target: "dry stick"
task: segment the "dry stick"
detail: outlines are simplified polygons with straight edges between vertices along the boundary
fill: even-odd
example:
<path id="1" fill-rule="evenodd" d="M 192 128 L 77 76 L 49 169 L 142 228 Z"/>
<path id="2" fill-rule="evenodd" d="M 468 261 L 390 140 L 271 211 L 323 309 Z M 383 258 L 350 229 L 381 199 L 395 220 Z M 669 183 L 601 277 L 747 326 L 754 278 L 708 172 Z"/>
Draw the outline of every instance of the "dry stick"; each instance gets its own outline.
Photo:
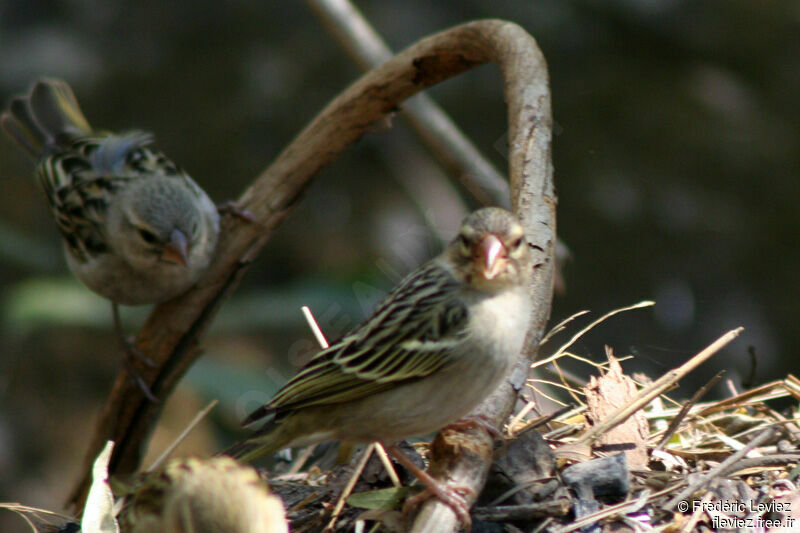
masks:
<path id="1" fill-rule="evenodd" d="M 534 268 L 529 287 L 534 308 L 524 353 L 534 353 L 549 316 L 552 295 L 556 205 L 550 157 L 551 126 L 549 93 L 545 61 L 532 37 L 516 24 L 497 20 L 484 20 L 458 26 L 424 39 L 363 76 L 330 103 L 250 186 L 236 204 L 254 215 L 255 224 L 230 215 L 224 218 L 214 261 L 197 285 L 185 294 L 155 307 L 137 338 L 137 347 L 156 363 L 157 368 L 140 368 L 157 397 L 166 398 L 199 354 L 198 342 L 223 302 L 234 289 L 275 228 L 295 206 L 313 176 L 368 131 L 372 124 L 393 112 L 400 102 L 428 87 L 478 65 L 492 61 L 500 65 L 508 105 L 512 206 L 524 225 L 534 256 Z M 141 452 L 164 405 L 146 401 L 138 387 L 130 384 L 124 372 L 117 377 L 86 453 L 84 474 L 67 503 L 80 510 L 91 478 L 91 464 L 108 439 L 117 442 L 109 467 L 111 474 L 130 474 L 139 466 Z M 480 409 L 498 424 L 511 412 L 518 388 L 527 376 L 528 358 L 522 356 L 516 367 L 515 384 L 505 383 Z M 463 462 L 459 459 L 449 471 L 450 477 L 465 478 L 460 484 L 475 487 L 477 493 L 484 482 L 490 464 L 487 459 Z M 441 532 L 452 531 L 456 525 L 452 511 L 427 504 L 419 515 L 433 515 Z"/>
<path id="2" fill-rule="evenodd" d="M 632 500 L 627 500 L 617 504 L 607 506 L 593 513 L 586 515 L 574 520 L 565 526 L 553 529 L 554 533 L 569 533 L 577 530 L 589 525 L 597 523 L 604 519 L 617 515 L 622 515 L 636 512 L 649 503 L 672 491 L 672 488 L 667 488 L 651 494 L 647 493 Z"/>
<path id="3" fill-rule="evenodd" d="M 213 399 L 207 406 L 197 413 L 185 428 L 150 466 L 146 471 L 151 472 L 159 468 L 175 449 L 188 435 L 208 414 L 218 403 L 218 399 Z"/>
<path id="4" fill-rule="evenodd" d="M 402 115 L 416 133 L 442 162 L 450 173 L 456 175 L 467 190 L 484 205 L 498 205 L 507 207 L 509 203 L 509 189 L 507 181 L 460 130 L 442 108 L 429 96 L 422 94 L 404 103 Z M 392 57 L 392 52 L 385 42 L 354 5 L 347 0 L 306 0 L 306 2 L 319 17 L 353 60 L 365 71 L 378 66 Z"/>
<path id="5" fill-rule="evenodd" d="M 677 414 L 670 423 L 659 443 L 654 449 L 654 451 L 662 450 L 677 431 L 680 425 L 691 409 L 705 394 L 719 382 L 723 375 L 724 371 L 721 371 L 702 387 L 685 403 Z"/>
<path id="6" fill-rule="evenodd" d="M 487 52 L 491 60 L 499 65 L 504 84 L 505 101 L 508 105 L 509 135 L 509 170 L 513 211 L 521 218 L 535 257 L 535 263 L 529 285 L 529 294 L 534 305 L 524 348 L 509 379 L 505 381 L 473 413 L 484 417 L 498 427 L 506 420 L 513 410 L 519 392 L 527 378 L 531 361 L 535 356 L 549 318 L 553 290 L 555 233 L 555 196 L 551 155 L 551 141 L 552 123 L 549 85 L 545 60 L 535 40 L 520 27 L 510 23 L 505 23 L 494 32 L 474 34 L 474 45 Z M 477 496 L 485 483 L 492 460 L 492 440 L 484 431 L 461 431 L 456 447 L 443 457 L 434 456 L 430 468 L 456 486 L 469 487 Z M 458 526 L 456 515 L 449 506 L 433 498 L 423 505 L 411 529 L 412 533 L 430 532 L 443 533 L 455 531 Z M 468 503 L 472 503 L 472 496 L 467 496 Z"/>
<path id="7" fill-rule="evenodd" d="M 398 476 L 384 447 L 380 442 L 374 442 L 375 447 L 375 451 L 384 467 L 394 487 L 398 488 L 402 487 L 402 483 Z"/>
<path id="8" fill-rule="evenodd" d="M 374 444 L 369 444 L 364 450 L 337 502 L 332 513 L 330 521 L 322 532 L 328 532 L 332 531 L 339 516 L 344 507 L 347 498 L 350 494 L 355 486 L 374 448 Z"/>
<path id="9" fill-rule="evenodd" d="M 297 474 L 301 470 L 305 463 L 313 453 L 317 445 L 309 445 L 302 449 L 298 454 L 296 458 L 289 469 L 287 470 L 286 474 Z"/>
<path id="10" fill-rule="evenodd" d="M 679 502 L 685 500 L 697 491 L 705 487 L 714 479 L 719 476 L 724 475 L 728 469 L 752 450 L 773 437 L 775 431 L 772 427 L 765 430 L 757 436 L 752 439 L 748 444 L 728 457 L 718 465 L 704 474 L 700 479 L 687 487 L 667 502 L 662 508 L 668 511 L 672 510 Z"/>
<path id="11" fill-rule="evenodd" d="M 312 312 L 308 306 L 302 306 L 301 310 L 308 324 L 318 343 L 323 350 L 328 348 L 329 344 L 317 322 L 313 316 Z"/>
<path id="12" fill-rule="evenodd" d="M 656 381 L 636 394 L 629 403 L 621 408 L 588 431 L 577 440 L 576 444 L 585 443 L 597 438 L 607 431 L 623 422 L 634 413 L 646 405 L 656 397 L 671 387 L 686 375 L 733 340 L 745 329 L 740 327 L 725 334 L 681 366 L 668 372 Z"/>
<path id="13" fill-rule="evenodd" d="M 704 510 L 707 509 L 707 504 L 711 501 L 714 496 L 712 492 L 708 492 L 702 497 L 701 503 L 693 513 L 690 518 L 681 529 L 679 533 L 688 533 L 694 531 L 697 523 L 705 512 Z"/>

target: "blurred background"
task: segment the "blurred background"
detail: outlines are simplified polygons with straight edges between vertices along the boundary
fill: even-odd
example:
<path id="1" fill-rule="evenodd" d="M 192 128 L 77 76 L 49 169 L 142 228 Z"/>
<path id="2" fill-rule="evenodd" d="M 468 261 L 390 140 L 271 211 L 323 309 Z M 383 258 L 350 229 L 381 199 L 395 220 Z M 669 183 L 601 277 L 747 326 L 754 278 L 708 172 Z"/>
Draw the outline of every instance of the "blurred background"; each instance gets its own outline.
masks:
<path id="1" fill-rule="evenodd" d="M 696 372 L 674 396 L 685 397 L 722 368 L 738 389 L 751 373 L 751 352 L 756 357 L 755 384 L 797 371 L 800 328 L 796 328 L 800 264 L 800 105 L 800 4 L 791 1 L 687 0 L 547 0 L 426 2 L 361 1 L 357 5 L 396 51 L 431 33 L 475 18 L 504 18 L 521 24 L 537 39 L 549 63 L 555 123 L 553 154 L 559 198 L 558 233 L 572 251 L 564 270 L 566 291 L 555 299 L 551 324 L 587 308 L 592 317 L 649 298 L 656 307 L 617 315 L 581 339 L 572 351 L 600 361 L 606 343 L 619 355 L 636 355 L 624 368 L 658 377 L 731 328 L 745 326 L 742 337 Z M 236 198 L 308 121 L 360 73 L 303 2 L 163 2 L 0 0 L 0 100 L 27 89 L 38 75 L 58 76 L 71 83 L 89 121 L 99 129 L 138 128 L 155 132 L 158 147 L 186 169 L 219 202 Z M 454 233 L 462 216 L 479 205 L 447 175 L 399 118 L 368 135 L 316 178 L 298 208 L 283 223 L 230 301 L 225 304 L 204 344 L 206 352 L 168 403 L 151 447 L 156 455 L 202 406 L 215 397 L 222 403 L 181 448 L 187 453 L 219 450 L 249 407 L 266 399 L 316 347 L 298 308 L 309 304 L 328 337 L 335 338 L 357 322 L 404 273 L 437 252 Z M 68 274 L 44 198 L 31 178 L 33 164 L 4 137 L 0 142 L 0 317 L 0 499 L 58 510 L 76 478 L 93 425 L 122 361 L 106 304 Z M 506 117 L 498 69 L 487 65 L 443 83 L 429 92 L 495 165 L 505 172 Z M 134 333 L 148 309 L 125 309 L 126 328 Z M 0 531 L 24 531 L 20 519 L 1 513 Z M 579 328 L 575 326 L 541 350 L 548 354 Z M 590 368 L 573 364 L 571 369 L 584 376 Z M 721 384 L 713 394 L 729 393 Z"/>

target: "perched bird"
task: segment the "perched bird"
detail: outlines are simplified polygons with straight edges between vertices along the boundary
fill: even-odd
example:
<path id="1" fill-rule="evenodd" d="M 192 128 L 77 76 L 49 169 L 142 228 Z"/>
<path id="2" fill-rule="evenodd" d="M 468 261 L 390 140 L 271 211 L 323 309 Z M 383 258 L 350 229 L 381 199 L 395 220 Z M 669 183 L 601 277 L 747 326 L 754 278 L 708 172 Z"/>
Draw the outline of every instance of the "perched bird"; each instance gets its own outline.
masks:
<path id="1" fill-rule="evenodd" d="M 35 175 L 46 196 L 62 240 L 69 269 L 90 289 L 111 301 L 115 326 L 121 334 L 117 304 L 134 305 L 162 302 L 183 293 L 195 283 L 209 264 L 216 245 L 219 223 L 217 208 L 202 189 L 181 169 L 159 152 L 151 149 L 152 135 L 139 131 L 116 133 L 93 131 L 85 118 L 70 87 L 59 79 L 42 79 L 35 82 L 29 94 L 13 98 L 0 119 L 0 124 L 9 137 L 38 161 Z M 129 352 L 136 353 L 130 345 Z"/>
<path id="2" fill-rule="evenodd" d="M 465 416 L 498 386 L 521 352 L 530 317 L 532 305 L 526 289 L 533 261 L 521 224 L 513 214 L 500 208 L 483 208 L 466 217 L 458 235 L 439 256 L 410 272 L 363 323 L 314 357 L 265 405 L 257 409 L 245 420 L 245 424 L 263 422 L 263 426 L 249 438 L 224 452 L 245 461 L 287 447 L 304 446 L 327 440 L 359 442 L 380 441 L 404 465 L 410 463 L 393 443 L 408 437 L 430 433 Z M 413 471 L 434 495 L 450 503 L 465 522 L 469 517 L 465 501 L 453 488 L 442 485 L 414 467 Z"/>
<path id="3" fill-rule="evenodd" d="M 193 458 L 171 460 L 162 470 L 141 475 L 130 488 L 130 493 L 125 499 L 118 518 L 123 531 L 130 533 L 221 533 L 286 533 L 288 529 L 281 500 L 270 492 L 255 470 L 251 467 L 238 464 L 228 456 L 204 460 Z"/>

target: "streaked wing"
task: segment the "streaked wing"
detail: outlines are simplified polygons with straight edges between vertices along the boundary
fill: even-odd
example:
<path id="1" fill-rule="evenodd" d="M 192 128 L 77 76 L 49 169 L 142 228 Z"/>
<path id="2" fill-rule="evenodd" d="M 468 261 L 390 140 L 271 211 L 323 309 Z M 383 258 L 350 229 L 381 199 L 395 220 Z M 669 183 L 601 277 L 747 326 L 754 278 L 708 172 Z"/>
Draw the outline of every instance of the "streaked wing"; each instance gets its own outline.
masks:
<path id="1" fill-rule="evenodd" d="M 453 348 L 464 341 L 467 334 L 466 325 L 469 312 L 457 297 L 458 281 L 435 262 L 429 262 L 406 278 L 364 323 L 337 343 L 319 353 L 265 406 L 267 411 L 283 411 L 315 405 L 327 405 L 355 400 L 393 387 L 399 382 L 426 377 L 452 362 Z"/>
<path id="2" fill-rule="evenodd" d="M 73 257 L 81 262 L 108 251 L 107 237 L 104 233 L 106 210 L 116 191 L 131 179 L 142 179 L 154 174 L 175 175 L 177 179 L 185 179 L 176 166 L 159 153 L 146 148 L 153 138 L 145 132 L 133 131 L 121 134 L 98 134 L 74 139 L 69 146 L 42 158 L 37 169 L 37 176 L 50 204 L 57 226 Z"/>
<path id="3" fill-rule="evenodd" d="M 95 255 L 107 252 L 106 236 L 103 231 L 107 202 L 118 185 L 118 181 L 104 177 L 94 177 L 90 163 L 80 152 L 57 152 L 41 160 L 37 170 L 39 181 L 46 195 L 57 226 L 72 256 L 80 262 L 85 262 Z"/>

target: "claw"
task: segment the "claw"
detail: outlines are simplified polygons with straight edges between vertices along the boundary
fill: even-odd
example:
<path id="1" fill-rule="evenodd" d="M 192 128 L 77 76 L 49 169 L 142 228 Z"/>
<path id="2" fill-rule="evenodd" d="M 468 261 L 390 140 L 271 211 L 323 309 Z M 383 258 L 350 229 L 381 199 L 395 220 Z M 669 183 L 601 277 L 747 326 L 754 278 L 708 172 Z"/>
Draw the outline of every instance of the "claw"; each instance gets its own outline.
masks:
<path id="1" fill-rule="evenodd" d="M 454 487 L 438 481 L 422 470 L 396 445 L 384 445 L 386 451 L 413 474 L 426 488 L 419 494 L 407 500 L 403 508 L 404 516 L 425 500 L 434 497 L 451 507 L 466 531 L 471 531 L 471 518 L 469 512 L 470 504 L 466 501 L 466 496 L 474 495 L 474 491 L 468 487 Z"/>
<path id="2" fill-rule="evenodd" d="M 133 358 L 137 359 L 147 366 L 153 368 L 157 367 L 156 363 L 135 346 L 133 338 L 125 336 L 123 332 L 117 304 L 112 303 L 112 313 L 115 330 L 125 356 L 123 360 L 123 365 L 130 378 L 137 384 L 146 398 L 155 403 L 160 403 L 160 401 L 153 393 L 132 361 Z"/>
<path id="3" fill-rule="evenodd" d="M 248 210 L 240 208 L 234 201 L 228 201 L 216 206 L 219 213 L 224 214 L 229 214 L 237 217 L 247 222 L 252 223 L 256 223 L 256 218 L 254 214 Z"/>
<path id="4" fill-rule="evenodd" d="M 160 403 L 160 400 L 155 396 L 150 388 L 144 380 L 142 376 L 131 363 L 131 359 L 127 357 L 123 360 L 123 365 L 131 380 L 136 383 L 146 398 L 154 403 Z"/>
<path id="5" fill-rule="evenodd" d="M 460 522 L 466 531 L 471 531 L 471 517 L 469 512 L 470 506 L 464 496 L 473 495 L 473 491 L 467 487 L 462 487 L 450 486 L 443 483 L 438 483 L 434 486 L 427 486 L 423 491 L 416 495 L 407 499 L 403 507 L 402 513 L 405 518 L 412 510 L 430 498 L 436 498 L 451 507 Z"/>
<path id="6" fill-rule="evenodd" d="M 494 439 L 505 441 L 506 438 L 501 431 L 496 428 L 488 416 L 481 414 L 470 414 L 448 425 L 445 429 L 451 429 L 462 430 L 474 427 L 482 428 L 488 432 Z"/>

